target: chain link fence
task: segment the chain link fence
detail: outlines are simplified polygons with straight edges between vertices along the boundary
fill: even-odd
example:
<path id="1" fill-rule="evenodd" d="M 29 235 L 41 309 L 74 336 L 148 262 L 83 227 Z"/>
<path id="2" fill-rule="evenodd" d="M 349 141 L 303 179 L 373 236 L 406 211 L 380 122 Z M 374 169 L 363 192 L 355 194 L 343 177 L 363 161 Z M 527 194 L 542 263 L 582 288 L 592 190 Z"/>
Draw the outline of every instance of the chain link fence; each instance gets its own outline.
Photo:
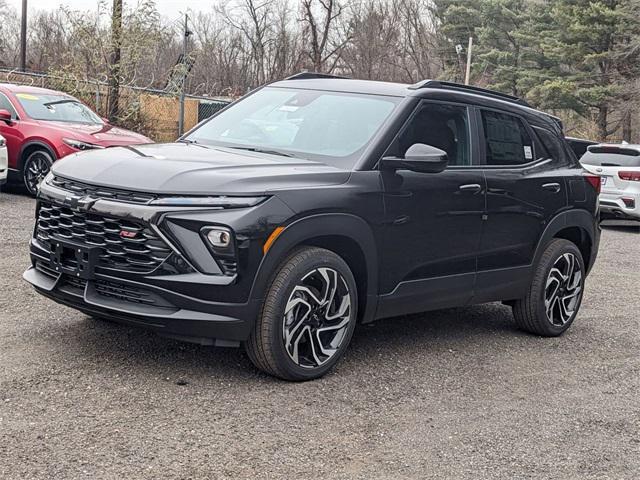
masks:
<path id="1" fill-rule="evenodd" d="M 178 95 L 161 90 L 122 84 L 119 89 L 118 110 L 116 125 L 145 135 L 158 142 L 173 142 L 179 135 L 180 99 Z M 47 88 L 64 92 L 79 99 L 103 117 L 107 117 L 109 88 L 107 81 L 102 81 L 76 77 L 62 73 L 49 73 L 27 72 L 0 68 L 0 83 L 6 83 Z M 189 130 L 198 123 L 208 118 L 230 103 L 234 99 L 202 96 L 186 95 L 184 109 L 184 130 Z"/>

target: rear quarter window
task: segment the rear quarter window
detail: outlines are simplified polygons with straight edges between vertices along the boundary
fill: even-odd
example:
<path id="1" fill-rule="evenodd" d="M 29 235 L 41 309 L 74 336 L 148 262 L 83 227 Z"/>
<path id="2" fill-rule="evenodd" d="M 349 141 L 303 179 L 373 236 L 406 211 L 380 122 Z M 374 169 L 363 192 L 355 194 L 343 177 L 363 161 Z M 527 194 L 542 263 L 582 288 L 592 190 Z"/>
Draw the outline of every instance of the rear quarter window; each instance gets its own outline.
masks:
<path id="1" fill-rule="evenodd" d="M 565 151 L 560 138 L 553 133 L 543 128 L 537 127 L 533 127 L 534 131 L 543 145 L 550 158 L 551 158 L 557 161 L 561 161 L 565 159 Z"/>

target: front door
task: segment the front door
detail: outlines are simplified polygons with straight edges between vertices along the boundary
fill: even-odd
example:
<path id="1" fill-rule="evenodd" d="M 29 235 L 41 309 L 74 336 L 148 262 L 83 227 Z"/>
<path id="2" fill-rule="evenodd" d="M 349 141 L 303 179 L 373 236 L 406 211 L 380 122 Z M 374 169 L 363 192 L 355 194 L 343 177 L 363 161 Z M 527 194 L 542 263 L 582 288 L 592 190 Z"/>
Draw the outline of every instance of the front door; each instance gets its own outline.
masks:
<path id="1" fill-rule="evenodd" d="M 424 101 L 419 105 L 388 150 L 385 155 L 402 157 L 408 148 L 415 143 L 431 145 L 447 152 L 450 166 L 443 172 L 435 174 L 413 172 L 404 170 L 381 173 L 384 191 L 385 213 L 385 226 L 380 255 L 380 300 L 378 317 L 382 317 L 464 304 L 472 298 L 475 278 L 477 255 L 485 206 L 485 185 L 482 170 L 471 168 L 473 161 L 469 108 L 463 105 Z"/>

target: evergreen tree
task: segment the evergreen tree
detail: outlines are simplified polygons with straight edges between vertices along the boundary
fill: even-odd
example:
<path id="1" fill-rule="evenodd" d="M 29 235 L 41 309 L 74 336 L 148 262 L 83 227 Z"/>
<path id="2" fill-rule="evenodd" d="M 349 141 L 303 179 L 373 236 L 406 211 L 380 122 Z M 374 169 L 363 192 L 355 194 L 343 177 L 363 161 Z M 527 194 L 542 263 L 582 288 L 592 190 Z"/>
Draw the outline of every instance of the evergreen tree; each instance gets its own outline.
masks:
<path id="1" fill-rule="evenodd" d="M 537 83 L 527 95 L 543 108 L 568 109 L 596 123 L 599 140 L 605 140 L 620 128 L 620 122 L 611 122 L 611 115 L 627 94 L 624 88 L 625 79 L 638 74 L 637 65 L 640 49 L 633 50 L 632 45 L 640 30 L 639 11 L 633 12 L 631 5 L 635 0 L 551 0 L 538 6 L 538 10 L 543 9 L 550 13 L 541 17 L 532 28 L 541 33 L 537 46 L 545 60 L 545 65 L 538 65 L 535 73 L 526 73 L 529 78 L 537 78 Z M 535 43 L 528 48 L 535 48 Z"/>

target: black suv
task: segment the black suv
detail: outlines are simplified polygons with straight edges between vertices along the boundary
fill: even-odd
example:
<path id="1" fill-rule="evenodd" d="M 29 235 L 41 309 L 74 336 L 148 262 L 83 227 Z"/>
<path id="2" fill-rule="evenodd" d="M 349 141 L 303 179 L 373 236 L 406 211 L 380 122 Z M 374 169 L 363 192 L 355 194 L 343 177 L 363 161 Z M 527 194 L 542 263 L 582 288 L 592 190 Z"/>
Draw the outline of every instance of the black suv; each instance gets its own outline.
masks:
<path id="1" fill-rule="evenodd" d="M 39 190 L 36 225 L 30 247 L 32 266 L 23 275 L 42 295 L 91 315 L 149 328 L 166 336 L 211 345 L 244 347 L 257 368 L 287 380 L 307 380 L 325 374 L 345 352 L 357 323 L 433 309 L 497 301 L 511 305 L 519 327 L 544 337 L 560 335 L 573 323 L 580 305 L 586 276 L 595 259 L 599 243 L 598 206 L 599 177 L 586 174 L 564 140 L 560 120 L 533 109 L 519 99 L 491 91 L 433 80 L 411 85 L 355 80 L 305 73 L 260 88 L 194 128 L 176 143 L 105 149 L 77 154 L 57 162 Z"/>

